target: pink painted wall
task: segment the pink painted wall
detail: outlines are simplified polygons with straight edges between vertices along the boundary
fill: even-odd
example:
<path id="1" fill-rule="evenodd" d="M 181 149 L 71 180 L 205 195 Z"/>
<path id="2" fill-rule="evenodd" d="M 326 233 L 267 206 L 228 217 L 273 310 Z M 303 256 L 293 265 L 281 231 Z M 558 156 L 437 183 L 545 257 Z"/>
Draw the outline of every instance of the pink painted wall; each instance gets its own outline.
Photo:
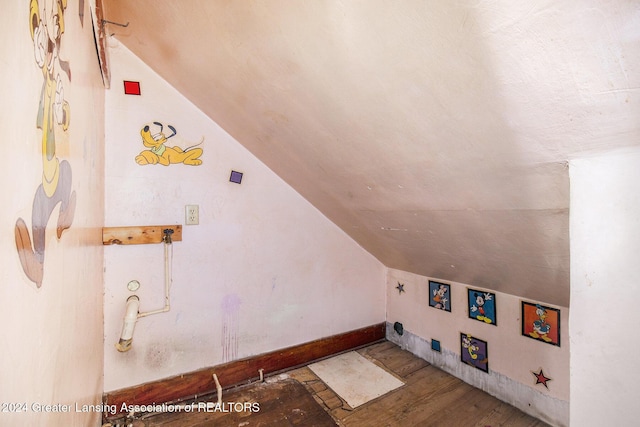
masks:
<path id="1" fill-rule="evenodd" d="M 101 233 L 104 210 L 104 172 L 103 151 L 104 91 L 95 48 L 88 2 L 69 1 L 64 16 L 65 27 L 59 43 L 58 59 L 68 62 L 71 77 L 66 76 L 62 62 L 54 61 L 54 74 L 59 75 L 64 99 L 68 104 L 68 130 L 63 130 L 64 119 L 55 120 L 50 141 L 55 138 L 55 157 L 60 163 L 67 162 L 69 169 L 63 172 L 56 188 L 62 200 L 71 200 L 71 194 L 75 193 L 75 209 L 71 226 L 58 238 L 55 230 L 61 215 L 61 203 L 55 203 L 49 215 L 39 215 L 33 208 L 35 200 L 43 204 L 53 201 L 56 196 L 38 195 L 38 187 L 43 183 L 42 132 L 36 125 L 45 76 L 36 60 L 38 52 L 30 33 L 30 1 L 4 3 L 0 19 L 3 92 L 0 122 L 3 133 L 1 144 L 5 159 L 0 169 L 1 199 L 0 220 L 3 230 L 0 248 L 3 262 L 0 272 L 0 335 L 3 346 L 0 356 L 0 403 L 15 405 L 0 408 L 0 426 L 100 426 L 100 412 L 76 412 L 75 406 L 94 405 L 101 403 L 103 356 L 102 352 L 103 256 Z M 18 218 L 23 218 L 30 240 L 34 238 L 34 226 L 46 219 L 44 261 L 32 264 L 31 272 L 42 270 L 42 280 L 29 280 L 18 255 L 15 237 Z M 41 405 L 58 405 L 59 412 Z M 36 254 L 31 245 L 26 253 Z M 63 177 L 69 170 L 72 174 L 70 179 Z M 44 2 L 37 8 L 42 15 Z M 78 4 L 85 4 L 81 12 Z"/>
<path id="2" fill-rule="evenodd" d="M 461 283 L 430 279 L 451 285 L 450 295 L 451 311 L 447 312 L 429 306 L 429 278 L 398 270 L 390 269 L 387 278 L 387 321 L 391 326 L 395 322 L 403 323 L 405 334 L 400 336 L 391 330 L 388 338 L 440 368 L 536 417 L 556 425 L 568 425 L 569 413 L 569 358 L 568 307 L 550 306 L 561 310 L 561 347 L 552 345 L 521 335 L 521 298 L 489 289 Z M 497 324 L 491 325 L 469 318 L 467 288 L 478 289 L 496 293 Z M 489 373 L 461 363 L 460 333 L 470 334 L 488 343 Z M 548 389 L 537 382 L 532 372 L 541 370 L 552 380 L 547 383 Z M 441 353 L 431 350 L 431 339 L 440 341 Z M 404 284 L 405 292 L 401 293 L 396 289 L 399 283 Z"/>
<path id="3" fill-rule="evenodd" d="M 113 38 L 110 53 L 113 81 L 106 97 L 106 226 L 185 224 L 185 205 L 199 204 L 200 224 L 183 227 L 183 241 L 173 243 L 171 311 L 139 319 L 135 330 L 132 350 L 120 354 L 114 347 L 121 331 L 126 299 L 131 294 L 126 285 L 132 279 L 140 281 L 140 311 L 152 310 L 163 306 L 163 245 L 114 246 L 105 248 L 105 390 L 110 391 L 297 344 L 382 322 L 385 318 L 385 267 L 344 233 L 236 141 L 177 92 Z M 166 145 L 185 148 L 204 139 L 201 165 L 138 165 L 134 159 L 144 148 L 139 134 L 143 126 L 154 121 L 174 126 L 178 132 Z M 123 79 L 141 82 L 141 96 L 123 95 Z M 244 172 L 242 184 L 229 183 L 231 169 Z"/>

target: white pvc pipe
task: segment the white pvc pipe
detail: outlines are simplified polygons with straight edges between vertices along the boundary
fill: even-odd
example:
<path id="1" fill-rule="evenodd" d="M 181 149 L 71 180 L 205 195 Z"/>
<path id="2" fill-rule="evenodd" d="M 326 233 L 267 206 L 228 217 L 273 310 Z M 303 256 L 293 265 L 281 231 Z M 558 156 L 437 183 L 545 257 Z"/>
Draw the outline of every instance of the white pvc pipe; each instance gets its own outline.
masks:
<path id="1" fill-rule="evenodd" d="M 214 381 L 215 381 L 217 393 L 217 399 L 218 407 L 221 408 L 222 402 L 222 388 L 220 383 L 216 374 L 214 372 L 213 377 Z"/>
<path id="2" fill-rule="evenodd" d="M 127 300 L 122 332 L 119 340 L 116 346 L 117 350 L 121 352 L 127 352 L 131 347 L 134 329 L 137 319 L 151 315 L 170 311 L 170 288 L 172 279 L 171 275 L 169 257 L 169 246 L 172 244 L 170 240 L 164 240 L 164 262 L 165 284 L 165 306 L 161 309 L 140 313 L 139 310 L 140 303 L 139 298 L 135 295 L 130 296 Z"/>
<path id="3" fill-rule="evenodd" d="M 139 307 L 140 303 L 139 299 L 136 295 L 132 295 L 127 300 L 123 326 L 119 341 L 116 345 L 117 350 L 121 352 L 127 352 L 131 347 L 132 339 L 135 326 L 138 316 Z"/>
<path id="4" fill-rule="evenodd" d="M 169 252 L 168 248 L 172 244 L 165 241 L 164 244 L 164 262 L 165 284 L 165 304 L 163 308 L 156 310 L 147 312 L 139 313 L 137 317 L 139 318 L 144 317 L 155 314 L 166 312 L 170 310 L 170 293 L 171 275 L 169 259 Z"/>

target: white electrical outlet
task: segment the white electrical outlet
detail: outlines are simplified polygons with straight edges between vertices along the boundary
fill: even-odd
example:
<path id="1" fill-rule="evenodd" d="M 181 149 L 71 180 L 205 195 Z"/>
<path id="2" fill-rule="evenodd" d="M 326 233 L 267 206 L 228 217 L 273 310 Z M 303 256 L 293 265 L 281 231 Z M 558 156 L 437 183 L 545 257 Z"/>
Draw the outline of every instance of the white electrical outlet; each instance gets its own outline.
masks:
<path id="1" fill-rule="evenodd" d="M 199 206 L 197 205 L 186 205 L 185 210 L 185 224 L 188 225 L 198 225 L 199 223 Z"/>

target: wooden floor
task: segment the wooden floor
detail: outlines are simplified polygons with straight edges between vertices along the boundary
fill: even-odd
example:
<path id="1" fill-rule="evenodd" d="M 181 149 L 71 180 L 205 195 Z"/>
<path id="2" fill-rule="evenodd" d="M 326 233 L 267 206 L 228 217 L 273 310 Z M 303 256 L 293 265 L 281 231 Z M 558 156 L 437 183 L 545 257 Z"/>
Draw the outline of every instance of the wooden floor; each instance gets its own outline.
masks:
<path id="1" fill-rule="evenodd" d="M 201 427 L 212 426 L 233 427 L 292 426 L 351 426 L 374 427 L 397 426 L 464 426 L 495 427 L 500 426 L 517 427 L 521 426 L 542 427 L 546 424 L 442 371 L 390 342 L 383 342 L 360 349 L 359 353 L 403 381 L 406 385 L 353 409 L 329 388 L 307 367 L 296 369 L 275 377 L 268 378 L 266 382 L 243 386 L 223 392 L 223 402 L 229 406 L 228 411 L 215 410 L 193 407 L 192 412 L 149 414 L 137 418 L 131 425 L 135 427 Z M 217 402 L 216 396 L 200 398 L 200 402 Z M 251 410 L 251 404 L 259 404 L 259 410 Z"/>

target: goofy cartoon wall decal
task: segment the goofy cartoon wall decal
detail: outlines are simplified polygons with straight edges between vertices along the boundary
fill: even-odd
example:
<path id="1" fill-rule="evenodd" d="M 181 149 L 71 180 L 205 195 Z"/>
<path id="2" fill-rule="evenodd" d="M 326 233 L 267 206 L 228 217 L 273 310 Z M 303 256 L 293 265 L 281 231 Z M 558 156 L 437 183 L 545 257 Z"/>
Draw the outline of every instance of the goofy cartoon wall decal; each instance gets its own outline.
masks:
<path id="1" fill-rule="evenodd" d="M 67 0 L 30 0 L 30 27 L 36 63 L 43 73 L 43 82 L 36 124 L 41 131 L 42 182 L 36 190 L 33 202 L 31 234 L 24 220 L 20 217 L 15 223 L 15 238 L 18 254 L 25 274 L 38 288 L 42 285 L 45 254 L 45 237 L 47 224 L 56 206 L 61 204 L 57 224 L 57 236 L 60 240 L 63 231 L 71 226 L 74 216 L 76 201 L 75 192 L 71 192 L 72 176 L 71 167 L 67 161 L 58 159 L 56 155 L 56 143 L 68 142 L 67 132 L 70 121 L 70 105 L 64 98 L 63 75 L 69 82 L 71 78 L 69 63 L 59 58 L 61 38 L 65 28 L 64 12 L 67 6 Z"/>
<path id="2" fill-rule="evenodd" d="M 140 165 L 159 164 L 166 166 L 179 163 L 195 166 L 202 164 L 202 160 L 199 158 L 203 152 L 202 148 L 196 148 L 203 142 L 204 138 L 197 144 L 185 149 L 175 146 L 170 147 L 165 145 L 168 140 L 177 134 L 176 128 L 170 125 L 167 126 L 171 132 L 170 134 L 165 134 L 164 129 L 164 125 L 158 122 L 152 122 L 158 132 L 153 133 L 150 126 L 146 125 L 141 129 L 140 133 L 143 145 L 149 149 L 142 151 L 134 160 Z"/>

